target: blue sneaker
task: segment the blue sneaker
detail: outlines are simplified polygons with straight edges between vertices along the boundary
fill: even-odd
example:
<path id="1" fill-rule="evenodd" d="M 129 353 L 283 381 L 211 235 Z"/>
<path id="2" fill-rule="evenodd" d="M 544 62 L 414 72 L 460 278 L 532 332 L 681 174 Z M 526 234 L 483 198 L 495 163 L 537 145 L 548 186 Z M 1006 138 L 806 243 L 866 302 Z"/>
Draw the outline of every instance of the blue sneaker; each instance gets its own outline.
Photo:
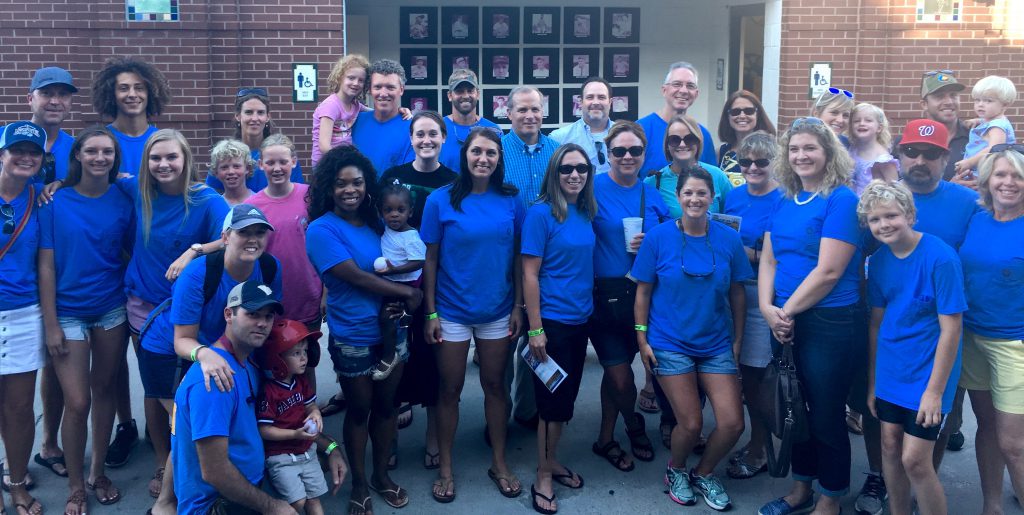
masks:
<path id="1" fill-rule="evenodd" d="M 778 498 L 762 506 L 758 512 L 758 515 L 797 515 L 812 512 L 815 506 L 812 495 L 804 502 L 796 506 L 790 506 L 783 497 Z"/>
<path id="2" fill-rule="evenodd" d="M 690 475 L 692 485 L 696 492 L 702 495 L 707 505 L 713 509 L 719 511 L 725 511 L 731 507 L 731 501 L 724 487 L 718 478 L 711 474 L 704 476 L 697 475 L 691 470 Z"/>
<path id="3" fill-rule="evenodd" d="M 676 503 L 687 506 L 692 505 L 696 503 L 696 497 L 692 489 L 687 472 L 683 469 L 678 469 L 668 466 L 666 470 L 664 481 L 669 488 L 669 497 Z"/>

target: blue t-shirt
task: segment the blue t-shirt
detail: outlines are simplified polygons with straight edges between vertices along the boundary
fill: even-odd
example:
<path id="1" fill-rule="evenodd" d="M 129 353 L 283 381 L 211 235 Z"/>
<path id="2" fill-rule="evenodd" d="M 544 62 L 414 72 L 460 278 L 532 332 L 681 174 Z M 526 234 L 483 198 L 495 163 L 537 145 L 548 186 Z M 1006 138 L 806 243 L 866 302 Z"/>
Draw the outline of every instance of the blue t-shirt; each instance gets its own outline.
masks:
<path id="1" fill-rule="evenodd" d="M 499 126 L 493 122 L 481 117 L 476 124 L 469 126 L 457 124 L 448 116 L 443 117 L 447 134 L 445 142 L 442 146 L 440 154 L 439 161 L 442 165 L 454 171 L 459 171 L 461 167 L 460 160 L 460 154 L 461 148 L 472 129 L 476 127 L 486 127 L 493 128 L 498 136 L 503 136 Z"/>
<path id="2" fill-rule="evenodd" d="M 646 234 L 630 273 L 636 280 L 654 284 L 650 304 L 648 342 L 653 349 L 678 352 L 695 357 L 708 357 L 718 355 L 730 350 L 732 334 L 729 297 L 731 284 L 752 278 L 753 274 L 739 235 L 735 230 L 721 223 L 710 221 L 707 235 L 701 238 L 684 235 L 675 222 L 671 221 L 659 225 Z M 704 277 L 695 277 L 683 272 L 683 266 L 693 275 L 711 274 Z"/>
<path id="3" fill-rule="evenodd" d="M 264 460 L 264 447 L 256 422 L 255 401 L 259 386 L 259 376 L 257 366 L 250 360 L 243 366 L 226 350 L 210 347 L 227 361 L 235 372 L 235 388 L 225 393 L 216 388 L 207 391 L 204 385 L 204 377 L 200 366 L 191 367 L 176 390 L 171 429 L 171 455 L 175 472 L 174 487 L 178 498 L 177 511 L 183 514 L 206 513 L 219 494 L 210 484 L 203 480 L 195 442 L 209 437 L 224 437 L 228 439 L 228 459 L 251 484 L 257 485 L 263 480 Z"/>
<path id="4" fill-rule="evenodd" d="M 89 317 L 102 315 L 117 307 L 125 305 L 126 297 L 124 291 L 125 251 L 130 249 L 134 232 L 134 211 L 131 199 L 115 186 L 111 184 L 105 193 L 96 199 L 83 196 L 71 187 L 59 189 L 54 195 L 53 201 L 40 208 L 39 221 L 41 234 L 40 248 L 52 249 L 56 274 L 56 307 L 58 316 L 72 317 Z"/>
<path id="5" fill-rule="evenodd" d="M 455 210 L 450 203 L 450 192 L 452 187 L 448 185 L 434 191 L 427 198 L 420 230 L 421 239 L 427 244 L 439 244 L 439 258 L 435 294 L 436 310 L 443 319 L 465 325 L 489 323 L 508 315 L 513 308 L 513 262 L 516 240 L 519 236 L 525 214 L 525 207 L 516 197 L 503 195 L 493 190 L 480 194 L 470 194 L 462 200 L 460 210 Z"/>
<path id="6" fill-rule="evenodd" d="M 1005 143 L 1015 143 L 1015 136 L 1013 128 L 1008 118 L 1002 116 L 989 121 L 981 123 L 970 130 L 969 139 L 964 151 L 964 158 L 969 158 L 973 157 L 987 147 L 988 143 L 984 138 L 985 134 L 991 129 L 996 128 L 1001 129 L 1005 134 Z"/>
<path id="7" fill-rule="evenodd" d="M 817 265 L 821 238 L 830 238 L 854 245 L 857 249 L 837 283 L 832 289 L 815 307 L 837 307 L 855 304 L 859 299 L 859 272 L 864 236 L 859 227 L 856 211 L 858 198 L 847 186 L 840 186 L 826 197 L 819 195 L 804 205 L 798 205 L 794 199 L 785 198 L 776 203 L 768 225 L 773 253 L 777 263 L 775 274 L 775 305 L 782 306 Z M 802 202 L 807 200 L 813 195 L 803 190 L 796 196 Z"/>
<path id="8" fill-rule="evenodd" d="M 566 221 L 559 223 L 552 214 L 550 203 L 538 203 L 529 208 L 523 223 L 521 249 L 521 254 L 541 257 L 542 263 L 539 272 L 540 296 L 540 311 L 543 318 L 570 325 L 578 325 L 586 322 L 593 310 L 593 258 L 595 239 L 592 223 L 572 205 L 568 206 Z"/>
<path id="9" fill-rule="evenodd" d="M 664 152 L 664 141 L 666 132 L 669 124 L 659 116 L 655 111 L 636 121 L 643 129 L 648 142 L 645 160 L 641 168 L 641 174 L 645 175 L 660 170 L 669 164 Z M 699 125 L 703 138 L 703 145 L 699 160 L 704 163 L 714 166 L 718 164 L 716 157 L 715 145 L 711 133 L 700 123 Z"/>
<path id="10" fill-rule="evenodd" d="M 769 224 L 770 218 L 777 202 L 783 197 L 781 189 L 777 188 L 761 196 L 751 195 L 747 184 L 742 184 L 730 192 L 725 204 L 725 214 L 741 217 L 740 234 L 744 246 L 760 251 L 763 243 L 763 238 Z"/>
<path id="11" fill-rule="evenodd" d="M 246 179 L 246 184 L 247 188 L 254 192 L 258 192 L 267 187 L 268 181 L 265 173 L 258 165 L 261 155 L 259 148 L 251 150 L 251 157 L 257 164 L 254 169 L 252 176 Z M 291 182 L 300 184 L 304 182 L 302 169 L 297 160 L 291 172 L 290 178 Z M 224 187 L 220 180 L 214 176 L 212 169 L 206 177 L 205 183 L 212 188 L 218 191 L 223 191 Z"/>
<path id="12" fill-rule="evenodd" d="M 127 135 L 119 131 L 111 123 L 107 127 L 117 139 L 120 147 L 121 157 L 119 172 L 128 174 L 132 176 L 138 176 L 142 164 L 142 159 L 145 145 L 148 138 L 159 129 L 151 124 L 142 135 L 135 137 Z"/>
<path id="13" fill-rule="evenodd" d="M 964 324 L 966 328 L 985 337 L 1016 340 L 1024 339 L 1024 217 L 1005 222 L 996 221 L 988 211 L 981 210 L 972 218 L 964 241 L 959 252 L 964 272 L 968 309 L 964 316 Z"/>
<path id="14" fill-rule="evenodd" d="M 306 253 L 328 291 L 327 319 L 332 339 L 354 346 L 370 346 L 379 344 L 381 338 L 378 321 L 382 298 L 376 294 L 356 287 L 330 273 L 330 269 L 343 262 L 353 259 L 356 266 L 366 272 L 374 274 L 374 260 L 381 256 L 380 235 L 368 226 L 357 227 L 341 218 L 333 212 L 329 212 L 310 223 L 306 235 Z"/>
<path id="15" fill-rule="evenodd" d="M 212 345 L 225 329 L 224 310 L 230 290 L 241 282 L 233 279 L 225 269 L 216 291 L 208 303 L 204 303 L 204 289 L 207 256 L 200 256 L 189 263 L 173 285 L 173 293 L 170 307 L 160 310 L 155 310 L 150 315 L 150 324 L 141 340 L 141 345 L 152 353 L 174 355 L 174 326 L 199 324 L 198 341 L 204 345 Z M 277 272 L 270 287 L 274 298 L 280 301 L 282 293 L 282 282 L 281 263 L 277 260 Z M 252 272 L 246 279 L 264 283 L 262 270 L 257 261 Z"/>
<path id="16" fill-rule="evenodd" d="M 379 122 L 374 116 L 374 111 L 365 111 L 360 113 L 353 128 L 352 139 L 353 145 L 371 161 L 379 177 L 385 170 L 412 161 L 415 157 L 411 144 L 409 129 L 409 122 L 397 114 L 386 122 Z"/>
<path id="17" fill-rule="evenodd" d="M 937 236 L 954 249 L 958 249 L 964 240 L 970 220 L 980 208 L 977 203 L 978 195 L 975 191 L 955 183 L 940 181 L 937 188 L 933 192 L 925 194 L 912 193 L 917 213 L 917 221 L 914 228 L 919 231 Z"/>
<path id="18" fill-rule="evenodd" d="M 0 312 L 27 307 L 39 303 L 37 267 L 37 251 L 40 239 L 39 209 L 35 206 L 23 230 L 0 262 Z M 10 202 L 13 208 L 15 229 L 19 226 L 28 207 L 40 192 L 38 185 L 33 188 L 35 196 L 30 196 L 30 188 L 27 183 L 21 194 Z M 12 235 L 0 233 L 0 250 L 7 245 Z"/>
<path id="19" fill-rule="evenodd" d="M 614 182 L 610 173 L 597 175 L 594 179 L 594 193 L 598 208 L 593 224 L 597 238 L 594 256 L 594 269 L 596 278 L 623 278 L 630 271 L 634 256 L 626 251 L 623 218 L 640 216 L 641 206 L 641 188 L 644 188 L 644 228 L 645 232 L 656 226 L 669 215 L 668 209 L 653 186 L 638 181 L 630 188 L 623 187 Z"/>
<path id="20" fill-rule="evenodd" d="M 193 186 L 188 193 L 191 203 L 186 214 L 184 201 L 181 195 L 168 196 L 155 189 L 152 195 L 152 211 L 151 226 L 148 243 L 144 236 L 141 200 L 137 176 L 117 181 L 118 186 L 133 199 L 136 225 L 132 256 L 125 276 L 125 292 L 153 304 L 158 304 L 171 296 L 171 283 L 165 279 L 166 269 L 194 243 L 204 244 L 221 238 L 223 221 L 229 210 L 225 201 L 214 189 L 203 186 Z"/>
<path id="21" fill-rule="evenodd" d="M 877 340 L 875 391 L 876 397 L 911 410 L 918 410 L 921 398 L 930 380 L 940 333 L 938 315 L 953 315 L 964 312 L 967 308 L 962 270 L 956 252 L 938 237 L 924 233 L 916 248 L 905 258 L 897 258 L 888 246 L 884 246 L 872 255 L 868 286 L 868 302 L 872 307 L 885 309 Z M 948 413 L 951 409 L 960 371 L 960 354 L 959 349 L 942 396 L 942 413 Z"/>

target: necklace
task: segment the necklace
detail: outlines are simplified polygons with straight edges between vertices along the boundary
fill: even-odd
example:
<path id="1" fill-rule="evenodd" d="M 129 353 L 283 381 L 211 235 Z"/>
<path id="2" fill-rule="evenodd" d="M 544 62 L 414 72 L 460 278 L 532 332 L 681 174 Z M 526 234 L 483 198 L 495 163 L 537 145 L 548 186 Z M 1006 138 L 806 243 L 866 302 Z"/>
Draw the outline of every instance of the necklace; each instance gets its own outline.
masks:
<path id="1" fill-rule="evenodd" d="M 802 206 L 807 204 L 814 200 L 818 195 L 820 193 L 816 191 L 813 195 L 810 196 L 807 200 L 801 201 L 798 199 L 799 193 L 798 195 L 794 197 L 794 203 L 799 206 Z"/>

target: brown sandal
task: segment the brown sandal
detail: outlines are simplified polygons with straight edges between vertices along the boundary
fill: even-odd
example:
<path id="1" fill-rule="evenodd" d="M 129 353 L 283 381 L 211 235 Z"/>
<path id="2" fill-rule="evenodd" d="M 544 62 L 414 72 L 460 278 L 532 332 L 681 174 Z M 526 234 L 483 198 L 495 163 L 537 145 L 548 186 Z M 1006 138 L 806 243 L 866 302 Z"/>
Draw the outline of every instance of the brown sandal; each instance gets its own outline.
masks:
<path id="1" fill-rule="evenodd" d="M 522 492 L 522 487 L 513 488 L 514 482 L 518 482 L 518 479 L 512 474 L 500 474 L 495 472 L 491 469 L 488 469 L 488 476 L 497 487 L 500 493 L 507 498 L 514 498 L 519 496 Z M 507 488 L 501 485 L 502 480 L 506 483 Z"/>
<path id="2" fill-rule="evenodd" d="M 95 494 L 98 502 L 103 505 L 111 505 L 117 503 L 121 498 L 121 492 L 113 485 L 111 480 L 106 475 L 100 475 L 94 482 L 86 484 L 87 488 Z M 100 496 L 100 490 L 105 495 Z"/>
<path id="3" fill-rule="evenodd" d="M 158 498 L 161 492 L 162 488 L 162 483 L 165 471 L 164 467 L 160 467 L 155 473 L 153 477 L 150 481 L 148 486 L 148 490 L 149 494 L 152 498 Z"/>
<path id="4" fill-rule="evenodd" d="M 78 489 L 70 494 L 66 501 L 65 512 L 67 514 L 67 505 L 74 505 L 78 507 L 78 513 L 85 515 L 87 512 L 87 501 L 88 497 L 85 491 L 80 489 Z"/>

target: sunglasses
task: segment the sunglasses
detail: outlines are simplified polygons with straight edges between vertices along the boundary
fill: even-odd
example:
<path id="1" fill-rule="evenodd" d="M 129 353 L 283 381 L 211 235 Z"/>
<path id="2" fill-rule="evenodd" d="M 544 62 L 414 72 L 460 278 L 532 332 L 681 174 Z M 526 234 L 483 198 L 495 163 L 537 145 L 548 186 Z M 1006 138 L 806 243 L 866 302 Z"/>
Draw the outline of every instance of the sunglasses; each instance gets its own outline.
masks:
<path id="1" fill-rule="evenodd" d="M 799 118 L 793 121 L 790 127 L 791 130 L 799 128 L 805 126 L 825 126 L 824 122 L 820 119 L 815 117 L 802 117 L 804 118 Z"/>
<path id="2" fill-rule="evenodd" d="M 734 117 L 738 116 L 742 114 L 749 116 L 751 116 L 757 113 L 757 108 L 753 107 L 748 107 L 744 108 L 733 108 L 729 109 L 728 114 Z"/>
<path id="3" fill-rule="evenodd" d="M 835 95 L 844 94 L 847 98 L 854 99 L 854 94 L 847 90 L 833 87 L 829 87 L 827 91 L 831 94 Z"/>
<path id="4" fill-rule="evenodd" d="M 906 146 L 901 146 L 900 150 L 903 155 L 911 159 L 915 159 L 922 155 L 928 160 L 935 160 L 941 157 L 944 151 L 940 148 L 932 147 L 925 149 L 921 149 L 916 147 Z"/>
<path id="5" fill-rule="evenodd" d="M 710 224 L 709 222 L 704 240 L 712 259 L 712 269 L 708 272 L 693 272 L 687 269 L 685 263 L 685 251 L 687 244 L 687 238 L 684 231 L 680 231 L 682 235 L 681 266 L 682 271 L 685 275 L 696 278 L 708 277 L 713 275 L 716 271 L 717 267 L 714 250 L 711 245 L 710 240 Z"/>
<path id="6" fill-rule="evenodd" d="M 606 157 L 604 152 L 602 152 L 603 146 L 603 142 L 594 142 L 597 154 L 597 158 L 600 165 L 606 164 Z"/>
<path id="7" fill-rule="evenodd" d="M 754 160 L 743 158 L 738 160 L 739 165 L 743 168 L 747 168 L 754 164 L 759 168 L 766 168 L 770 165 L 770 160 L 763 158 Z"/>
<path id="8" fill-rule="evenodd" d="M 948 75 L 952 76 L 955 75 L 955 72 L 951 70 L 939 70 L 935 71 L 929 71 L 923 74 L 924 77 L 928 77 L 942 74 L 943 75 Z"/>
<path id="9" fill-rule="evenodd" d="M 563 164 L 558 167 L 558 172 L 562 175 L 571 175 L 574 171 L 581 175 L 587 174 L 591 172 L 591 166 L 585 163 L 580 163 L 575 165 Z"/>
<path id="10" fill-rule="evenodd" d="M 629 147 L 613 147 L 609 149 L 609 153 L 611 153 L 614 157 L 619 158 L 624 157 L 627 153 L 634 157 L 638 157 L 643 154 L 645 150 L 643 146 L 633 146 Z"/>
<path id="11" fill-rule="evenodd" d="M 256 95 L 265 97 L 269 96 L 267 90 L 263 88 L 243 88 L 238 90 L 236 97 L 241 97 L 249 95 Z"/>
<path id="12" fill-rule="evenodd" d="M 679 147 L 682 143 L 689 147 L 697 146 L 701 143 L 698 137 L 691 133 L 683 137 L 676 135 L 669 135 L 666 140 L 670 147 Z"/>
<path id="13" fill-rule="evenodd" d="M 12 234 L 15 227 L 14 216 L 15 214 L 13 206 L 10 204 L 6 203 L 0 206 L 0 213 L 5 219 L 2 230 L 3 234 L 8 235 Z"/>
<path id="14" fill-rule="evenodd" d="M 989 153 L 993 153 L 1004 152 L 1010 150 L 1023 154 L 1024 154 L 1024 144 L 1014 143 L 1003 143 L 995 145 L 991 148 Z"/>

